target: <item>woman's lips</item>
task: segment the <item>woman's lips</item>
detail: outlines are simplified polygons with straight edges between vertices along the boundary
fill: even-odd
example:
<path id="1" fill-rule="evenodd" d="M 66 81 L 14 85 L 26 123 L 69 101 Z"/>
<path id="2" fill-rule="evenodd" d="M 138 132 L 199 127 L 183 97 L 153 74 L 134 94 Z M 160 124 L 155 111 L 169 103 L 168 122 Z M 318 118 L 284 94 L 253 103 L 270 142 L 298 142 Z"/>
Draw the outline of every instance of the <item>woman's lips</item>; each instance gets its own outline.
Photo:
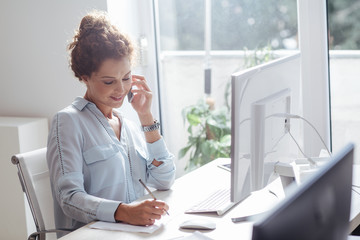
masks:
<path id="1" fill-rule="evenodd" d="M 112 99 L 116 101 L 121 101 L 122 99 L 122 97 L 117 97 L 111 96 L 111 100 Z"/>

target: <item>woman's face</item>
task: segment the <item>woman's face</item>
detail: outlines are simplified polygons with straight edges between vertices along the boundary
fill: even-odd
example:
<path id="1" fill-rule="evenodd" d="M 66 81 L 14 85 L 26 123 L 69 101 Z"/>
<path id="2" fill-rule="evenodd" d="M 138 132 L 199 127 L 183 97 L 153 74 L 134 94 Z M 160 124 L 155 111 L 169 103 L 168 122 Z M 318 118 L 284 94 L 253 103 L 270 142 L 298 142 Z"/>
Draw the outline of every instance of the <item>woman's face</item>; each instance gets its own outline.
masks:
<path id="1" fill-rule="evenodd" d="M 96 104 L 97 106 L 105 115 L 111 112 L 112 108 L 118 108 L 122 106 L 124 100 L 132 85 L 130 63 L 129 59 L 126 57 L 119 60 L 115 59 L 108 59 L 104 61 L 97 72 L 93 72 L 90 77 L 88 76 L 83 76 L 82 79 L 87 87 L 87 91 L 85 97 L 86 98 Z"/>

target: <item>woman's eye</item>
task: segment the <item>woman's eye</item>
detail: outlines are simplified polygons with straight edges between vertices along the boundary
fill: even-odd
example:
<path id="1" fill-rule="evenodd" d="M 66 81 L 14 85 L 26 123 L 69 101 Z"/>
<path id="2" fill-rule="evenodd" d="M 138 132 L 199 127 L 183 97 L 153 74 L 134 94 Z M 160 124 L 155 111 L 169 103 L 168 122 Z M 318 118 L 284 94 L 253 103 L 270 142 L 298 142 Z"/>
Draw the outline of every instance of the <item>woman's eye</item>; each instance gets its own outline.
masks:
<path id="1" fill-rule="evenodd" d="M 130 77 L 126 77 L 128 78 L 124 78 L 121 80 L 126 81 L 130 80 Z"/>
<path id="2" fill-rule="evenodd" d="M 104 84 L 109 85 L 110 85 L 114 82 L 112 81 L 105 81 Z"/>

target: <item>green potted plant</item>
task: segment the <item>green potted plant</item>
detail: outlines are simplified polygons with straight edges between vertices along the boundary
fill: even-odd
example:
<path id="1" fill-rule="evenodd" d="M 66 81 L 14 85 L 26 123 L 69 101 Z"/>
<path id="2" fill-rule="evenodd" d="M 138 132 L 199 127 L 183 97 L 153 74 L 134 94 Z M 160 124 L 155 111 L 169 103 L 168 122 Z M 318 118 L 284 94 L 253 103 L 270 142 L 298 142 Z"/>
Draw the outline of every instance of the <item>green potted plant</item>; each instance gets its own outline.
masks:
<path id="1" fill-rule="evenodd" d="M 189 133 L 187 145 L 179 151 L 179 159 L 184 157 L 189 151 L 190 155 L 189 163 L 186 166 L 185 170 L 191 170 L 207 163 L 217 158 L 230 156 L 231 136 L 230 116 L 229 111 L 225 108 L 213 109 L 210 104 L 206 103 L 205 100 L 200 100 L 197 104 L 185 107 L 182 112 L 184 124 L 188 124 L 187 132 Z"/>

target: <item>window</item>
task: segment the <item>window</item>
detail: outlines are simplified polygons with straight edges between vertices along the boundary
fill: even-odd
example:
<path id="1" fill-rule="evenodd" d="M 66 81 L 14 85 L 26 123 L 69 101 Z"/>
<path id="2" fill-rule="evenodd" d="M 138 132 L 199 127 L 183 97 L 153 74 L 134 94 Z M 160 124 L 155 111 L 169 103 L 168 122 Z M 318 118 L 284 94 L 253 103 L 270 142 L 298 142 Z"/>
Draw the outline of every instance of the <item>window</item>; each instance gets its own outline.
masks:
<path id="1" fill-rule="evenodd" d="M 219 113 L 218 118 L 227 118 L 224 123 L 229 125 L 229 89 L 230 75 L 234 72 L 247 67 L 256 65 L 268 60 L 289 54 L 293 51 L 298 51 L 297 31 L 297 2 L 293 0 L 274 0 L 262 1 L 240 0 L 221 0 L 217 1 L 203 0 L 182 1 L 178 0 L 159 0 L 154 2 L 158 29 L 160 78 L 161 99 L 166 99 L 161 106 L 164 134 L 171 151 L 178 157 L 180 150 L 192 143 L 199 146 L 198 150 L 211 156 L 202 156 L 207 159 L 214 156 L 213 148 L 219 144 L 227 144 L 225 140 L 221 143 L 212 142 L 205 139 L 211 135 L 205 128 L 202 134 L 198 134 L 201 124 L 189 130 L 189 122 L 183 120 L 182 111 L 188 106 L 194 106 L 203 107 L 198 101 L 207 101 Z M 203 159 L 194 159 L 195 148 L 191 148 L 178 164 L 178 175 L 182 175 L 188 158 L 194 163 L 207 161 Z M 211 68 L 211 92 L 205 91 L 205 75 L 209 72 Z M 199 113 L 200 109 L 194 109 L 194 114 Z M 189 119 L 196 122 L 200 119 Z"/>
<path id="2" fill-rule="evenodd" d="M 360 129 L 360 99 L 359 95 L 360 89 L 360 84 L 358 77 L 360 74 L 360 30 L 358 22 L 360 21 L 360 2 L 356 0 L 328 0 L 328 20 L 330 59 L 329 63 L 330 75 L 331 99 L 332 138 L 332 147 L 335 152 L 349 141 L 353 141 L 356 145 L 360 145 L 360 139 L 359 135 Z"/>

